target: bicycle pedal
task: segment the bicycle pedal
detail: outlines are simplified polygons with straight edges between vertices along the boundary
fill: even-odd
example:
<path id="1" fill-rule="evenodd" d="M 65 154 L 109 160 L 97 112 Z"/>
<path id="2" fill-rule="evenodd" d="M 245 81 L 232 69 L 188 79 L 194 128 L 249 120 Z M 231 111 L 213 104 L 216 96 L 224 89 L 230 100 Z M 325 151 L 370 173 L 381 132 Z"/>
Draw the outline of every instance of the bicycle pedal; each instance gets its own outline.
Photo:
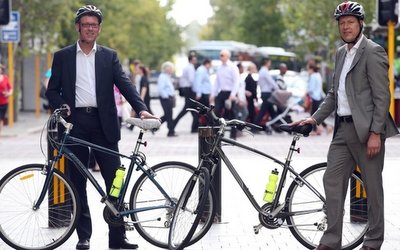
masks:
<path id="1" fill-rule="evenodd" d="M 125 230 L 128 231 L 134 231 L 134 228 L 133 223 L 129 223 L 127 222 L 123 225 L 125 226 Z"/>
<path id="2" fill-rule="evenodd" d="M 258 234 L 261 228 L 263 228 L 263 226 L 264 225 L 261 224 L 253 226 L 254 233 L 257 234 Z"/>

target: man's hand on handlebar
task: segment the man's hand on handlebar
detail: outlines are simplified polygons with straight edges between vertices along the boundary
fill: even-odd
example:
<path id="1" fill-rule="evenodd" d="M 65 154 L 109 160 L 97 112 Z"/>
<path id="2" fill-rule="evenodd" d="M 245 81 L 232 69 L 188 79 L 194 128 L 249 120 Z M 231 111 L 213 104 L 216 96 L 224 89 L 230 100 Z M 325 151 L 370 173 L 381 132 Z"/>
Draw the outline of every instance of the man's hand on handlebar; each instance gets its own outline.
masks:
<path id="1" fill-rule="evenodd" d="M 71 110 L 68 104 L 65 104 L 61 105 L 60 112 L 61 110 L 61 116 L 64 117 L 69 117 L 71 114 Z"/>
<path id="2" fill-rule="evenodd" d="M 143 119 L 156 119 L 161 121 L 159 117 L 154 115 L 153 115 L 147 111 L 144 111 L 140 112 L 140 118 Z"/>
<path id="3" fill-rule="evenodd" d="M 299 126 L 303 126 L 307 124 L 316 125 L 317 125 L 317 123 L 315 119 L 311 117 L 307 117 L 309 118 L 305 118 L 288 124 L 290 126 L 294 126 L 292 127 Z"/>

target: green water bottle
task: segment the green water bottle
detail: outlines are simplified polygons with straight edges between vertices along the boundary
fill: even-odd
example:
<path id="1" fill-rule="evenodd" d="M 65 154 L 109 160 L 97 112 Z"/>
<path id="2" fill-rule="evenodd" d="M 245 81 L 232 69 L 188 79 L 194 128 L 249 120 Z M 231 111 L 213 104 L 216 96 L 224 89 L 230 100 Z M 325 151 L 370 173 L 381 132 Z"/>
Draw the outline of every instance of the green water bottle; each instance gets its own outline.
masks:
<path id="1" fill-rule="evenodd" d="M 115 177 L 113 181 L 111 189 L 109 194 L 113 197 L 118 198 L 120 193 L 121 188 L 123 183 L 125 173 L 125 169 L 123 165 L 116 170 Z"/>
<path id="2" fill-rule="evenodd" d="M 278 169 L 274 169 L 269 176 L 269 181 L 266 186 L 263 199 L 266 202 L 271 203 L 273 200 L 275 194 L 278 178 L 278 174 L 280 173 L 276 170 Z"/>

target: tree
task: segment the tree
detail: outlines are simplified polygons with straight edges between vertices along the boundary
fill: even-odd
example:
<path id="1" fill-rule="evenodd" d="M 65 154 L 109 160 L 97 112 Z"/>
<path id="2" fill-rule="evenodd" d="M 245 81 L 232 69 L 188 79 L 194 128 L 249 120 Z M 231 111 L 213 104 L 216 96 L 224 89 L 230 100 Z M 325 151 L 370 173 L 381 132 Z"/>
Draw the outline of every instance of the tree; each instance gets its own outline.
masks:
<path id="1" fill-rule="evenodd" d="M 203 32 L 202 36 L 204 39 L 217 40 L 234 40 L 257 45 L 260 46 L 284 46 L 283 34 L 284 30 L 282 18 L 280 11 L 277 11 L 278 1 L 276 0 L 211 0 L 210 3 L 212 6 L 215 14 L 211 19 L 209 23 Z"/>

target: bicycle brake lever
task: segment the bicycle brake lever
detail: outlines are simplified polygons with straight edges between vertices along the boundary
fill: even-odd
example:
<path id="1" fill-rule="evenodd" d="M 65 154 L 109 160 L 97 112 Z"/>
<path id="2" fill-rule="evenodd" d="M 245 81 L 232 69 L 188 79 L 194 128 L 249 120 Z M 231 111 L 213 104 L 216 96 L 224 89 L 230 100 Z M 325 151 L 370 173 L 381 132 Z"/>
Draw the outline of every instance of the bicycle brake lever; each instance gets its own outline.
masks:
<path id="1" fill-rule="evenodd" d="M 192 108 L 187 108 L 186 111 L 197 112 L 195 113 L 200 113 L 200 110 Z"/>

